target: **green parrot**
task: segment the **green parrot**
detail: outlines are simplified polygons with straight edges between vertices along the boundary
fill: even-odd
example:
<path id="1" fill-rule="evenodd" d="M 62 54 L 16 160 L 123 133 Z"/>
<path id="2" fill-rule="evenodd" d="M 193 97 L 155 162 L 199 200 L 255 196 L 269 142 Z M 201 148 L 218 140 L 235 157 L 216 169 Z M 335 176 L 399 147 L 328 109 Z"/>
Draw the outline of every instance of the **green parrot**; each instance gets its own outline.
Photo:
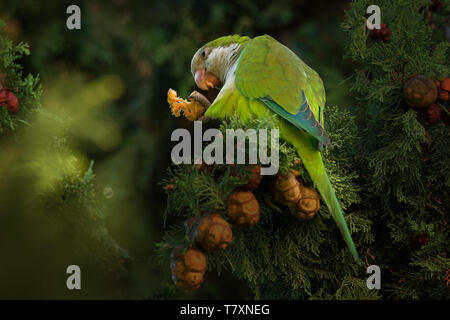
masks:
<path id="1" fill-rule="evenodd" d="M 217 119 L 229 118 L 235 113 L 244 122 L 252 118 L 263 117 L 268 113 L 275 113 L 280 117 L 279 128 L 281 137 L 295 147 L 304 165 L 337 224 L 354 259 L 360 264 L 359 257 L 340 206 L 326 172 L 320 152 L 324 146 L 329 146 L 330 142 L 323 127 L 323 111 L 325 104 L 325 90 L 320 76 L 288 48 L 268 35 L 259 36 L 252 39 L 246 36 L 233 35 L 219 38 L 206 44 L 195 53 L 191 63 L 191 70 L 198 88 L 205 90 L 215 87 L 220 89 L 216 98 L 208 108 L 204 116 L 208 118 Z"/>

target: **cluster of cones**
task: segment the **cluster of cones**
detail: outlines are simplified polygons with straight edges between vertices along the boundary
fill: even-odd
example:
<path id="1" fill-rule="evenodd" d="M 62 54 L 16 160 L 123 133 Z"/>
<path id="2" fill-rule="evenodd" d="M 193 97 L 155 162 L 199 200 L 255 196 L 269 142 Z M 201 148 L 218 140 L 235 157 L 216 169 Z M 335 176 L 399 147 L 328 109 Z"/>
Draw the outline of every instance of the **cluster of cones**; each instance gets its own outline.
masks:
<path id="1" fill-rule="evenodd" d="M 279 202 L 289 207 L 290 210 L 293 215 L 302 220 L 310 220 L 315 217 L 320 208 L 320 197 L 316 190 L 305 186 L 298 180 L 295 172 L 291 172 L 286 175 L 280 175 L 276 177 L 274 188 L 275 199 Z"/>
<path id="2" fill-rule="evenodd" d="M 450 93 L 450 78 L 445 77 L 440 80 L 433 81 L 433 80 L 423 75 L 415 75 L 407 80 L 404 84 L 403 89 L 403 95 L 407 104 L 418 109 L 422 109 L 425 119 L 430 123 L 435 123 L 443 119 L 443 117 L 447 114 L 444 106 L 440 105 L 437 100 L 439 100 L 444 103 L 449 101 Z"/>
<path id="3" fill-rule="evenodd" d="M 195 241 L 195 248 L 186 248 L 182 245 L 175 247 L 172 252 L 171 257 L 171 263 L 172 279 L 179 288 L 188 291 L 198 288 L 203 282 L 207 264 L 207 259 L 206 254 L 216 250 L 222 250 L 228 247 L 233 241 L 232 224 L 236 226 L 251 228 L 260 221 L 260 210 L 259 203 L 252 191 L 258 187 L 262 177 L 259 173 L 251 177 L 245 185 L 230 194 L 227 200 L 227 216 L 231 224 L 218 213 L 206 213 L 202 215 L 191 218 L 185 221 L 185 228 L 187 236 Z M 205 166 L 196 166 L 196 169 L 202 170 Z"/>
<path id="4" fill-rule="evenodd" d="M 260 173 L 260 166 L 254 165 L 249 167 L 249 177 L 246 183 L 235 190 L 229 195 L 226 201 L 226 219 L 217 213 L 207 213 L 193 217 L 185 221 L 186 236 L 194 240 L 195 247 L 187 248 L 181 244 L 174 248 L 171 255 L 171 268 L 173 282 L 181 289 L 188 291 L 198 288 L 203 282 L 207 264 L 206 253 L 227 248 L 233 241 L 232 226 L 247 228 L 253 228 L 260 220 L 260 206 L 254 192 L 259 186 L 263 177 Z M 314 189 L 303 186 L 293 172 L 286 175 L 277 175 L 271 188 L 274 194 L 274 199 L 290 208 L 291 213 L 302 220 L 309 220 L 313 218 L 320 207 L 320 199 L 318 193 Z"/>

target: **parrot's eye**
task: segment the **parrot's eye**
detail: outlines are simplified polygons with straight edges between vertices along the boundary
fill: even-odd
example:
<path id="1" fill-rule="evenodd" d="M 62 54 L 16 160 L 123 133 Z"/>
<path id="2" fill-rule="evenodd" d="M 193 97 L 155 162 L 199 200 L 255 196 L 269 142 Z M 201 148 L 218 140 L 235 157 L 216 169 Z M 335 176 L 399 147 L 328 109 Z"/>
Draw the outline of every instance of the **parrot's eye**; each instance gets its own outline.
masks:
<path id="1" fill-rule="evenodd" d="M 201 54 L 204 59 L 206 56 L 206 50 L 203 50 Z"/>

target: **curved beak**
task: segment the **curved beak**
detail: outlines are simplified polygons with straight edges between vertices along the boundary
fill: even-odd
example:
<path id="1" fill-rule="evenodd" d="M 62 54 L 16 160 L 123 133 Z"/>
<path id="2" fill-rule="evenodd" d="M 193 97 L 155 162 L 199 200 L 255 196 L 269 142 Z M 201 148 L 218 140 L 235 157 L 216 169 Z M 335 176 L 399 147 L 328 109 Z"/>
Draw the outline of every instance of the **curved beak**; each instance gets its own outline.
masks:
<path id="1" fill-rule="evenodd" d="M 201 89 L 206 91 L 210 89 L 215 87 L 220 86 L 221 83 L 219 79 L 213 74 L 209 72 L 205 69 L 201 69 L 197 71 L 196 72 L 194 77 L 196 85 Z"/>

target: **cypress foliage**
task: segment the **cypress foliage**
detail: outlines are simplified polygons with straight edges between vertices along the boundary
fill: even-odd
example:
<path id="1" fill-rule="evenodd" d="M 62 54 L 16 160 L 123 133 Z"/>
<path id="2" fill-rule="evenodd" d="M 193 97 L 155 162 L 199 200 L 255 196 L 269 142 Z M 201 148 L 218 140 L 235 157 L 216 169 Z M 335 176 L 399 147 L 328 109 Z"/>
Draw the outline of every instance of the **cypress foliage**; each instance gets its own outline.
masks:
<path id="1" fill-rule="evenodd" d="M 22 66 L 17 62 L 25 54 L 29 54 L 28 46 L 22 43 L 15 45 L 0 31 L 0 71 L 3 88 L 7 87 L 17 98 L 19 103 L 17 111 L 8 110 L 7 105 L 0 105 L 0 227 L 0 248 L 3 254 L 0 278 L 0 298 L 54 298 L 121 297 L 124 292 L 119 286 L 129 256 L 109 234 L 102 211 L 101 197 L 97 195 L 94 183 L 93 161 L 87 167 L 68 143 L 67 124 L 60 118 L 40 107 L 41 88 L 38 77 L 32 75 L 22 76 Z M 83 276 L 82 286 L 86 286 L 89 290 L 67 290 L 67 267 L 74 264 L 80 266 Z M 4 24 L 0 19 L 1 31 Z"/>
<path id="2" fill-rule="evenodd" d="M 290 213 L 289 208 L 276 202 L 271 187 L 274 177 L 266 176 L 259 187 L 254 192 L 261 207 L 261 221 L 251 229 L 233 227 L 234 240 L 225 250 L 212 252 L 208 256 L 209 270 L 220 272 L 225 269 L 229 270 L 239 278 L 246 280 L 257 298 L 281 299 L 336 298 L 377 299 L 377 291 L 368 291 L 363 274 L 352 259 L 326 206 L 322 205 L 318 215 L 310 221 L 300 221 Z M 190 165 L 181 165 L 169 170 L 167 180 L 162 183 L 166 186 L 168 197 L 167 215 L 181 216 L 185 219 L 205 212 L 222 214 L 226 218 L 226 200 L 232 191 L 246 183 L 248 173 L 245 165 L 229 165 L 225 164 L 202 170 Z M 359 188 L 356 183 L 357 175 L 351 168 L 353 157 L 351 152 L 355 150 L 358 138 L 352 117 L 346 110 L 335 107 L 329 107 L 325 115 L 327 122 L 327 129 L 334 144 L 325 154 L 327 168 L 339 199 L 341 199 L 351 231 L 359 249 L 364 248 L 374 240 L 371 234 L 371 223 L 357 208 L 356 204 L 360 203 Z M 312 187 L 311 181 L 304 167 L 300 164 L 295 149 L 280 139 L 280 174 L 285 174 L 292 170 L 297 170 L 305 185 Z M 192 239 L 187 236 L 181 222 L 169 231 L 157 250 L 163 263 L 168 264 L 171 250 L 177 245 L 195 246 Z M 225 129 L 277 128 L 277 118 L 258 119 L 245 124 L 235 117 L 221 123 L 221 130 L 225 134 Z"/>
<path id="3" fill-rule="evenodd" d="M 282 299 L 449 299 L 448 278 L 449 260 L 446 256 L 449 245 L 448 213 L 449 209 L 449 162 L 448 125 L 443 121 L 428 123 L 424 113 L 407 105 L 402 96 L 404 81 L 420 73 L 436 81 L 449 74 L 448 44 L 439 29 L 449 6 L 430 17 L 429 2 L 421 0 L 377 1 L 382 13 L 382 23 L 392 31 L 386 39 L 370 37 L 366 24 L 366 9 L 373 2 L 362 0 L 353 0 L 342 25 L 346 38 L 346 58 L 354 61 L 356 68 L 349 81 L 356 103 L 348 108 L 328 106 L 325 111 L 325 126 L 333 145 L 323 152 L 327 170 L 342 206 L 357 248 L 366 265 L 379 265 L 382 273 L 381 290 L 369 290 L 366 286 L 367 273 L 354 264 L 326 207 L 322 205 L 316 218 L 306 222 L 296 220 L 285 206 L 278 204 L 267 187 L 272 180 L 265 176 L 262 185 L 254 192 L 261 207 L 261 221 L 252 229 L 233 228 L 234 241 L 226 249 L 208 254 L 209 271 L 230 270 L 238 279 L 245 279 L 257 298 Z M 168 196 L 167 214 L 178 218 L 157 249 L 163 263 L 168 265 L 170 252 L 175 245 L 196 246 L 181 224 L 184 219 L 206 212 L 219 213 L 226 217 L 226 199 L 231 192 L 246 181 L 245 168 L 237 175 L 231 175 L 229 166 L 217 165 L 208 170 L 200 170 L 188 164 L 169 169 L 167 180 L 163 182 Z M 294 150 L 282 141 L 280 148 L 280 172 L 296 169 L 305 184 L 311 186 L 311 182 L 305 170 L 295 162 L 297 156 Z M 234 118 L 222 123 L 222 128 L 243 128 L 276 127 L 276 118 L 260 120 L 245 124 Z M 448 114 L 447 103 L 441 102 L 440 107 Z"/>
<path id="4" fill-rule="evenodd" d="M 40 104 L 39 100 L 41 91 L 39 83 L 39 77 L 30 74 L 25 77 L 22 76 L 22 66 L 15 61 L 25 55 L 29 55 L 29 49 L 27 44 L 21 43 L 14 45 L 11 40 L 6 37 L 3 32 L 5 24 L 0 20 L 0 73 L 0 88 L 8 88 L 17 97 L 19 105 L 16 112 L 9 111 L 5 103 L 0 103 L 0 134 L 4 135 L 15 129 L 22 124 L 26 124 L 30 114 L 34 111 L 40 108 Z M 3 100 L 0 97 L 0 102 Z"/>
<path id="5" fill-rule="evenodd" d="M 358 102 L 354 109 L 361 137 L 359 142 L 357 167 L 364 192 L 361 206 L 373 222 L 376 240 L 370 250 L 375 258 L 372 263 L 380 265 L 384 275 L 382 287 L 383 296 L 387 298 L 430 299 L 448 299 L 450 292 L 444 278 L 450 264 L 445 252 L 450 248 L 448 222 L 449 202 L 449 127 L 442 121 L 430 124 L 424 116 L 424 112 L 407 105 L 402 96 L 403 85 L 408 78 L 420 73 L 436 81 L 450 74 L 450 57 L 448 53 L 449 44 L 442 35 L 443 17 L 448 16 L 449 5 L 437 12 L 428 11 L 429 1 L 377 1 L 382 13 L 382 21 L 393 31 L 390 40 L 383 42 L 367 40 L 368 30 L 363 26 L 362 14 L 371 1 L 354 0 L 342 26 L 347 35 L 346 49 L 348 57 L 358 64 L 351 82 L 351 88 Z M 448 102 L 439 101 L 443 113 L 448 113 Z"/>

